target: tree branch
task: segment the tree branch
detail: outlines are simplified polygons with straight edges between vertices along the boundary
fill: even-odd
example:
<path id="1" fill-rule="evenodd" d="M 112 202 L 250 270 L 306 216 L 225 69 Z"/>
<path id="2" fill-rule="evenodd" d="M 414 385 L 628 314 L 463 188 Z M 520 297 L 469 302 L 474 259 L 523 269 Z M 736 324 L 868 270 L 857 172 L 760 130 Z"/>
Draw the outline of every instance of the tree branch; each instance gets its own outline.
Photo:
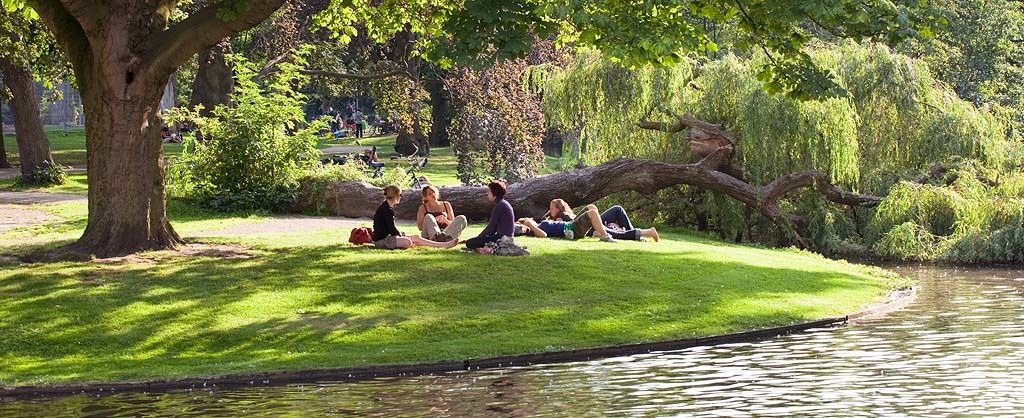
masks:
<path id="1" fill-rule="evenodd" d="M 285 0 L 251 0 L 243 11 L 231 10 L 228 5 L 220 4 L 204 7 L 184 20 L 166 30 L 152 35 L 146 43 L 146 51 L 143 62 L 150 66 L 156 76 L 165 79 L 177 68 L 199 51 L 211 47 L 224 38 L 257 25 L 282 6 Z M 231 20 L 225 20 L 222 15 L 232 16 Z"/>
<path id="2" fill-rule="evenodd" d="M 88 78 L 88 72 L 92 59 L 92 50 L 85 31 L 82 25 L 65 7 L 60 0 L 37 0 L 30 3 L 31 7 L 35 10 L 63 50 L 71 63 L 79 85 L 84 89 L 89 85 Z"/>
<path id="3" fill-rule="evenodd" d="M 72 16 L 86 31 L 97 26 L 97 23 L 104 18 L 107 14 L 109 6 L 104 2 L 81 0 L 59 0 L 64 7 L 68 14 Z"/>

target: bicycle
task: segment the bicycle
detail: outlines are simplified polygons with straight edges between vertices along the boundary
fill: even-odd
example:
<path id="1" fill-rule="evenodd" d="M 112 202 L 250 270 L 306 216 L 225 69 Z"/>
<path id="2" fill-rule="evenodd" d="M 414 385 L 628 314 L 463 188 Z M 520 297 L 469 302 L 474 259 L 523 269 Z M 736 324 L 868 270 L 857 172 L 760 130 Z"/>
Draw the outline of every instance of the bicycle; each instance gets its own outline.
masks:
<path id="1" fill-rule="evenodd" d="M 415 173 L 417 170 L 421 170 L 428 164 L 428 158 L 425 157 L 421 159 L 418 154 L 418 148 L 414 143 L 413 145 L 415 151 L 405 158 L 409 161 L 409 173 L 412 178 L 410 186 L 414 190 L 421 190 L 427 183 L 425 178 L 423 179 Z"/>

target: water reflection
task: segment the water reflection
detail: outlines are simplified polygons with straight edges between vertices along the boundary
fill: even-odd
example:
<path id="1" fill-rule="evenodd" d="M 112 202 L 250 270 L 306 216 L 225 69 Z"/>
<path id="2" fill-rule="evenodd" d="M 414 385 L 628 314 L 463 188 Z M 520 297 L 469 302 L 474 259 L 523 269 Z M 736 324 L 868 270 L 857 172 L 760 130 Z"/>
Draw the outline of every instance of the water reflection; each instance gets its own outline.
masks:
<path id="1" fill-rule="evenodd" d="M 129 393 L 94 397 L 79 396 L 0 403 L 0 416 L 73 416 L 96 417 L 148 416 L 432 416 L 628 416 L 700 415 L 713 416 L 812 415 L 834 416 L 1017 415 L 1024 405 L 1024 270 L 955 270 L 931 267 L 900 270 L 904 274 L 917 277 L 923 286 L 914 305 L 889 316 L 838 329 L 820 330 L 751 344 L 733 344 L 578 363 L 405 378 L 381 379 L 355 383 L 328 383 L 221 390 L 201 390 L 154 394 Z"/>

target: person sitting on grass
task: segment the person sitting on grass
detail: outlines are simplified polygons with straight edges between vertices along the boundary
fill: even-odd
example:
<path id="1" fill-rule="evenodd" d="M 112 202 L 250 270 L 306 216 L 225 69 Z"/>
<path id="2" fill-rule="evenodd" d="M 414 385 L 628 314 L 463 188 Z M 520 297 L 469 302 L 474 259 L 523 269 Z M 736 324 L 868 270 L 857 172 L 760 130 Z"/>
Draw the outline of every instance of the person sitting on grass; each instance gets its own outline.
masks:
<path id="1" fill-rule="evenodd" d="M 407 236 L 396 228 L 395 221 L 395 214 L 393 207 L 401 201 L 401 191 L 396 185 L 389 185 L 384 190 L 385 199 L 375 212 L 373 219 L 373 242 L 376 247 L 388 249 L 404 249 L 419 246 L 425 246 L 441 248 L 450 248 L 456 246 L 458 241 L 440 242 L 425 239 L 418 236 Z"/>
<path id="2" fill-rule="evenodd" d="M 477 236 L 466 241 L 467 248 L 474 250 L 485 247 L 488 242 L 496 242 L 505 236 L 512 237 L 514 233 L 515 218 L 512 206 L 504 199 L 507 189 L 503 183 L 497 182 L 491 182 L 488 186 L 487 196 L 488 200 L 493 201 L 494 205 L 488 224 L 482 232 Z"/>
<path id="3" fill-rule="evenodd" d="M 457 240 L 468 224 L 467 218 L 463 215 L 455 216 L 450 201 L 439 201 L 439 190 L 433 186 L 428 184 L 422 189 L 423 199 L 417 214 L 417 221 L 418 227 L 421 231 L 421 237 L 432 240 L 442 242 Z"/>
<path id="4" fill-rule="evenodd" d="M 538 224 L 533 218 L 523 218 L 516 221 L 528 228 L 527 234 L 542 238 L 547 237 L 561 237 L 572 240 L 584 238 L 590 231 L 603 242 L 615 242 L 615 240 L 605 228 L 598 214 L 598 208 L 594 205 L 587 205 L 579 215 L 574 215 L 562 199 L 556 199 L 551 202 L 551 209 L 542 221 Z M 557 220 L 571 217 L 571 221 Z"/>

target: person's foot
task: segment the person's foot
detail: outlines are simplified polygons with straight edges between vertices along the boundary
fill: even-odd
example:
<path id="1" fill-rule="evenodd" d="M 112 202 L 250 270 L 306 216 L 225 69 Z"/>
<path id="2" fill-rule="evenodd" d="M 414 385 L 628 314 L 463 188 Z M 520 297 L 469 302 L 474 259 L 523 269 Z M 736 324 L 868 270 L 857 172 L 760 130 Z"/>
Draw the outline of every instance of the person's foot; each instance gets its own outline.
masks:
<path id="1" fill-rule="evenodd" d="M 444 247 L 442 248 L 451 248 L 456 246 L 457 244 L 458 246 L 458 241 L 456 240 L 452 240 L 444 242 Z"/>
<path id="2" fill-rule="evenodd" d="M 657 231 L 656 228 L 652 227 L 653 228 L 649 228 L 649 236 L 656 242 L 660 241 L 660 236 Z"/>

